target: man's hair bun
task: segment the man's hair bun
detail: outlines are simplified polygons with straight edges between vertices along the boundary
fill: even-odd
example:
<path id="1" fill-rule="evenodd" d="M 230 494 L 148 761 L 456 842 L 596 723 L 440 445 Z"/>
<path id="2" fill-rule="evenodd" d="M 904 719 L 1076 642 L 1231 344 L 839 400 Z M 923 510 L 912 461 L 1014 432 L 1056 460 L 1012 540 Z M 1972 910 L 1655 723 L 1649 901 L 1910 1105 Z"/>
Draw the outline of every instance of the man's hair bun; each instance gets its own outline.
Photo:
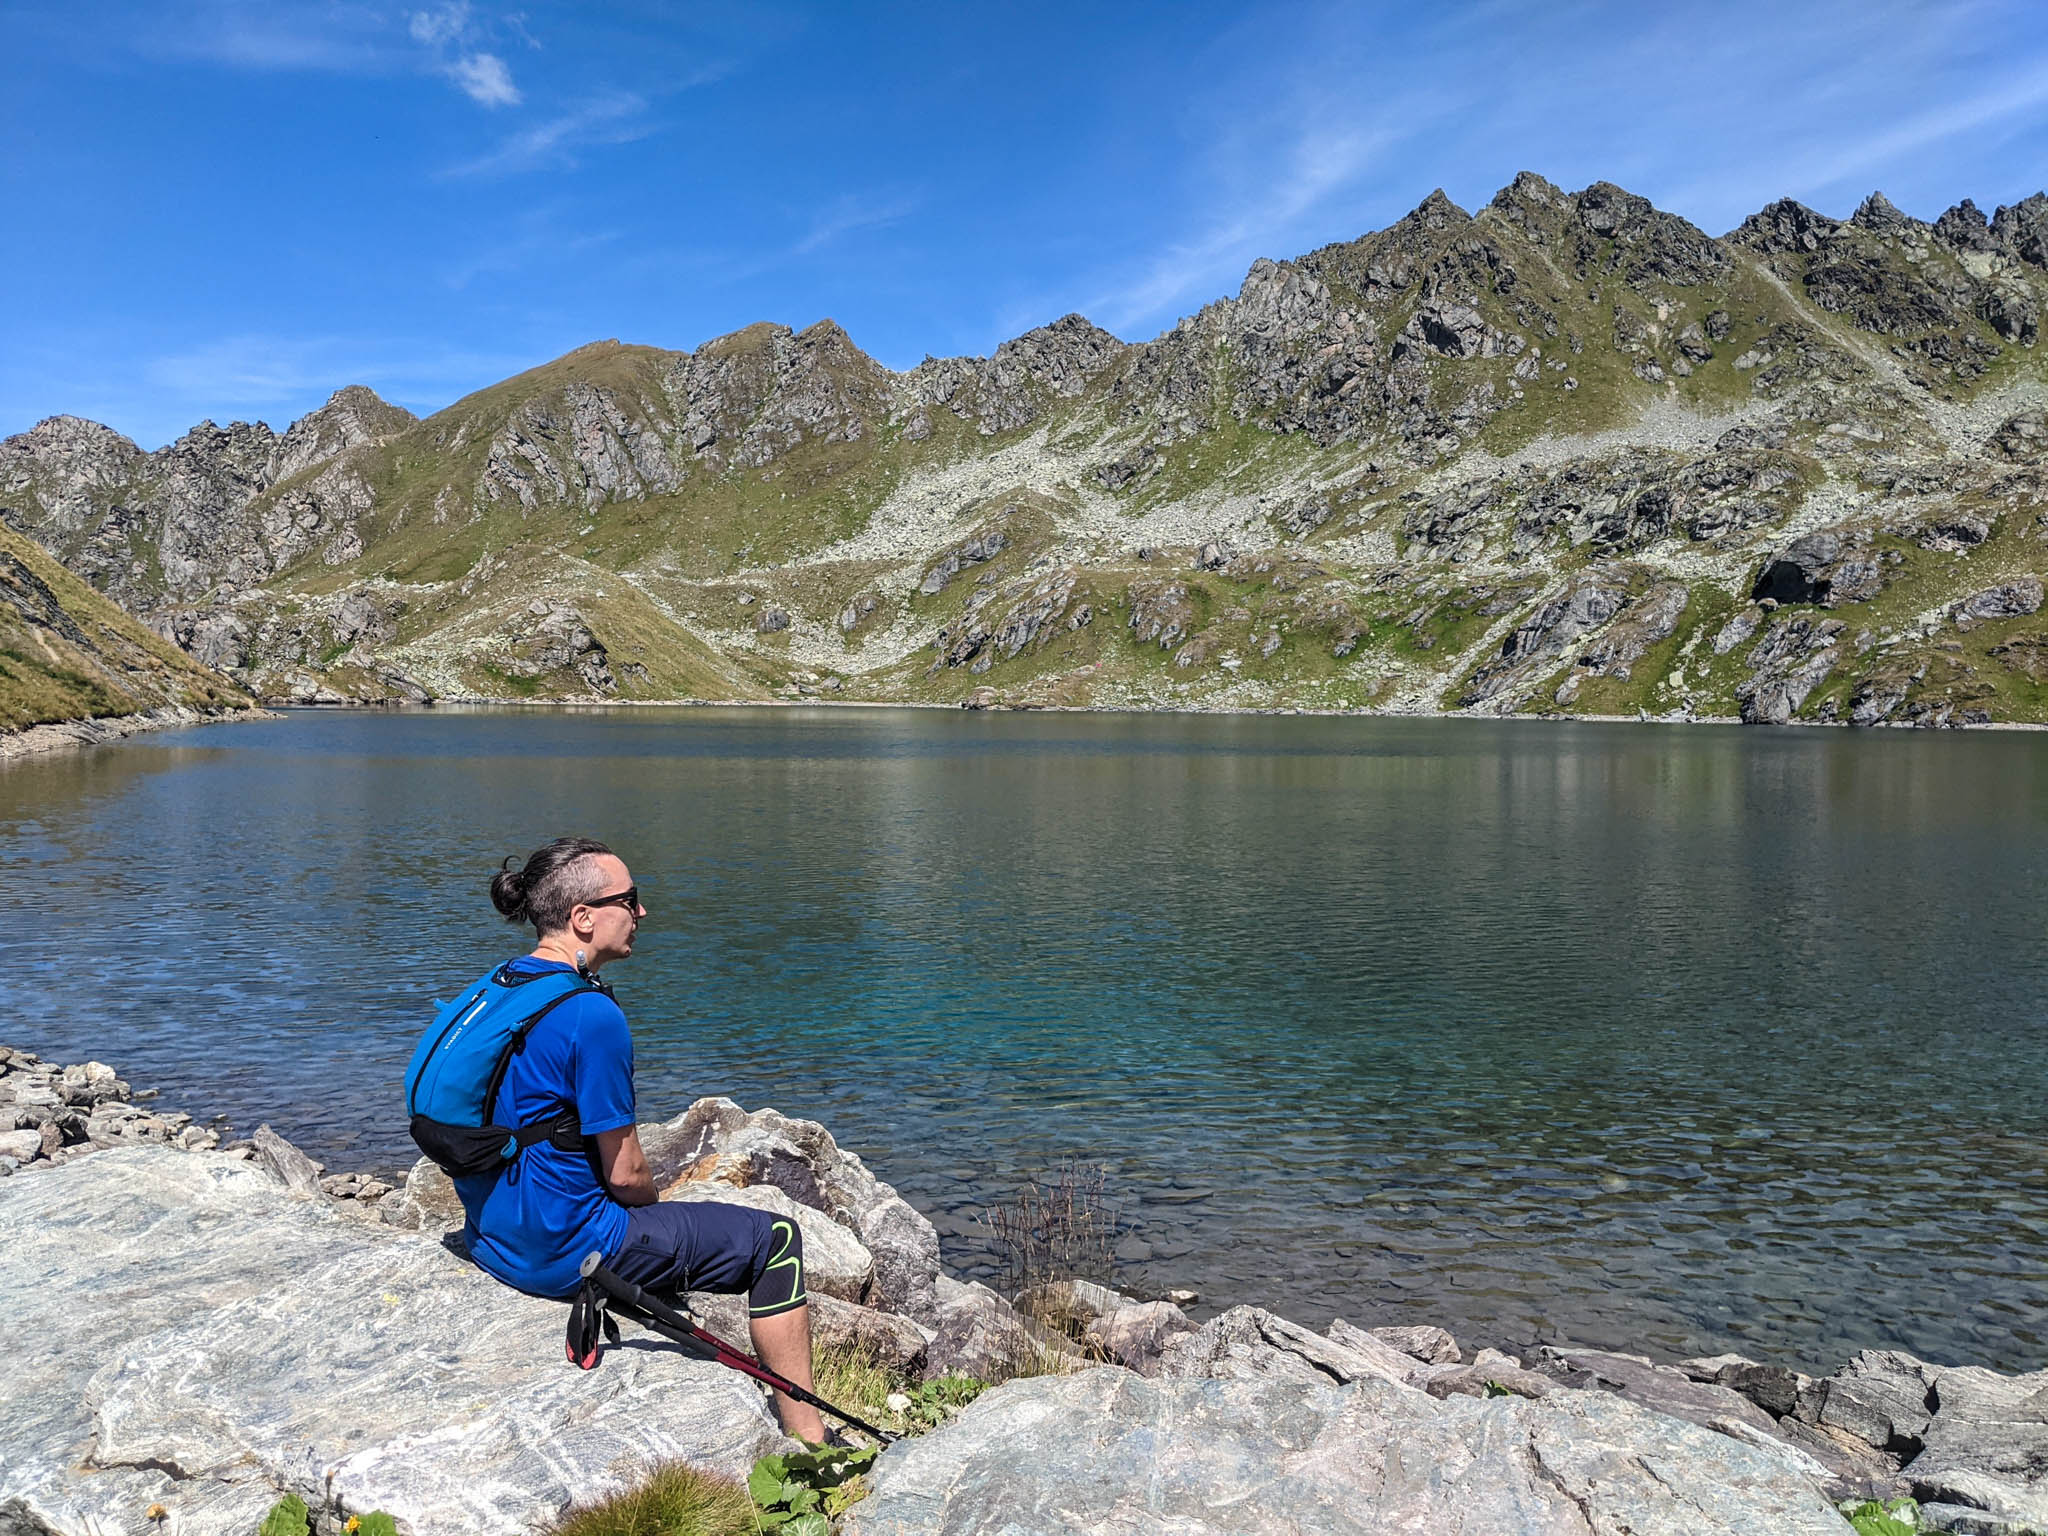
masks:
<path id="1" fill-rule="evenodd" d="M 568 837 L 557 839 L 534 851 L 519 868 L 513 868 L 516 859 L 507 857 L 491 880 L 491 899 L 496 909 L 512 924 L 532 924 L 540 936 L 566 928 L 574 906 L 603 894 L 602 874 L 590 861 L 593 856 L 611 854 L 609 847 L 591 838 Z"/>
<path id="2" fill-rule="evenodd" d="M 527 880 L 524 870 L 510 868 L 515 860 L 508 855 L 491 881 L 490 894 L 494 907 L 510 922 L 519 923 L 527 920 Z"/>

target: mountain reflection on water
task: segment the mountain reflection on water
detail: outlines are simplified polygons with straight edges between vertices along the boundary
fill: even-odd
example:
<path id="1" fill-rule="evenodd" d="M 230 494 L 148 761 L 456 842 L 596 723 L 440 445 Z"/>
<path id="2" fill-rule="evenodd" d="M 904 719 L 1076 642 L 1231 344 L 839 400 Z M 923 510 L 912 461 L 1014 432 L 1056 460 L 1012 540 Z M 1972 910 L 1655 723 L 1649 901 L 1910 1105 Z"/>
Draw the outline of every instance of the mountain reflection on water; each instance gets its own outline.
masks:
<path id="1" fill-rule="evenodd" d="M 635 1025 L 642 1115 L 669 1115 L 707 1092 L 820 1120 L 934 1217 L 956 1268 L 987 1261 L 972 1214 L 1070 1153 L 1102 1162 L 1125 1220 L 1122 1283 L 1266 1304 L 1308 1323 L 1435 1321 L 1480 1342 L 1560 1338 L 1674 1355 L 1724 1350 L 1825 1367 L 1868 1345 L 2012 1369 L 2046 1365 L 2048 966 L 2048 735 L 1777 731 L 1518 722 L 723 709 L 319 715 L 164 734 L 0 770 L 0 1038 L 65 1060 L 104 1057 L 178 1107 L 276 1125 L 336 1167 L 409 1162 L 397 1082 L 430 1006 L 518 945 L 485 898 L 495 860 L 571 829 L 605 837 L 629 860 L 650 909 L 637 956 L 609 972 Z"/>

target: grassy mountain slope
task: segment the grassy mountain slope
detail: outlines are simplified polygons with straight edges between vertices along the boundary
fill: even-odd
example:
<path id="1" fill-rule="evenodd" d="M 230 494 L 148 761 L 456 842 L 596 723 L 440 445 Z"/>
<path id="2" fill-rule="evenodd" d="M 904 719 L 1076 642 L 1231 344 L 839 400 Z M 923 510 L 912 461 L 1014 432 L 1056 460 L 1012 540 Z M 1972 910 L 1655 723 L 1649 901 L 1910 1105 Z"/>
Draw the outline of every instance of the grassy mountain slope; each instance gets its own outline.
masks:
<path id="1" fill-rule="evenodd" d="M 174 705 L 206 711 L 245 708 L 252 702 L 241 690 L 156 635 L 61 566 L 38 544 L 0 527 L 0 732 L 44 723 L 138 713 Z"/>

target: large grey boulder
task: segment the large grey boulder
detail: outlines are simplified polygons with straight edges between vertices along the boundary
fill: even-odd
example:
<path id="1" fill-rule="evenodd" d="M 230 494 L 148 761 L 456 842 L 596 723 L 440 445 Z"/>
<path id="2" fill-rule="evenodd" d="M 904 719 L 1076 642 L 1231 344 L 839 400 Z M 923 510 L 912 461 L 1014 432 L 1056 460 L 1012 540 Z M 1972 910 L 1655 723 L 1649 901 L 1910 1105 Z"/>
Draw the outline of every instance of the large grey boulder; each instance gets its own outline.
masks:
<path id="1" fill-rule="evenodd" d="M 1883 585 L 1883 566 L 1873 555 L 1868 534 L 1859 529 L 1822 529 L 1795 540 L 1763 562 L 1751 594 L 1754 599 L 1773 599 L 1781 603 L 1811 603 L 1832 607 L 1846 601 L 1866 601 L 1878 595 Z"/>
<path id="2" fill-rule="evenodd" d="M 1444 1329 L 1429 1325 L 1376 1326 L 1364 1331 L 1377 1340 L 1421 1362 L 1431 1364 L 1458 1364 L 1463 1357 L 1456 1339 Z M 1336 1328 L 1334 1324 L 1330 1332 L 1336 1337 Z"/>
<path id="3" fill-rule="evenodd" d="M 848 1517 L 844 1536 L 968 1536 L 972 1533 L 1170 1533 L 1174 1536 L 1335 1536 L 1454 1532 L 1470 1536 L 1844 1536 L 1844 1523 L 1816 1486 L 1807 1463 L 1789 1448 L 1752 1444 L 1651 1412 L 1607 1393 L 1565 1391 L 1539 1403 L 1515 1397 L 1435 1399 L 1375 1378 L 1340 1388 L 1281 1379 L 1150 1380 L 1108 1366 L 1076 1375 L 1015 1381 L 988 1393 L 945 1429 L 890 1449 L 876 1466 L 875 1493 Z"/>
<path id="4" fill-rule="evenodd" d="M 1195 1330 L 1196 1326 L 1177 1305 L 1166 1301 L 1140 1302 L 1108 1287 L 1084 1280 L 1067 1280 L 1039 1287 L 1019 1301 L 1036 1316 L 1077 1339 L 1097 1357 L 1149 1376 L 1156 1373 L 1164 1349 L 1173 1339 Z"/>
<path id="5" fill-rule="evenodd" d="M 907 1317 L 928 1321 L 934 1320 L 938 1308 L 937 1285 L 942 1272 L 937 1231 L 924 1215 L 892 1192 L 888 1197 L 878 1199 L 859 1214 L 857 1231 L 874 1259 L 877 1303 Z"/>
<path id="6" fill-rule="evenodd" d="M 287 1490 L 335 1516 L 384 1508 L 410 1536 L 530 1531 L 571 1503 L 615 1491 L 651 1462 L 679 1456 L 736 1476 L 780 1440 L 759 1391 L 735 1373 L 661 1349 L 613 1350 L 597 1372 L 577 1372 L 563 1359 L 564 1306 L 512 1293 L 427 1236 L 366 1220 L 348 1204 L 296 1198 L 259 1164 L 215 1153 L 117 1147 L 0 1187 L 0 1334 L 9 1362 L 0 1376 L 0 1499 L 64 1536 L 132 1529 L 149 1503 L 165 1504 L 178 1531 L 252 1531 L 265 1508 Z"/>
<path id="7" fill-rule="evenodd" d="M 640 1137 L 654 1180 L 667 1199 L 699 1185 L 739 1190 L 771 1185 L 802 1206 L 824 1214 L 855 1237 L 873 1259 L 873 1299 L 889 1309 L 935 1327 L 940 1260 L 937 1235 L 930 1222 L 872 1173 L 857 1155 L 841 1149 L 825 1126 L 765 1109 L 749 1113 L 727 1098 L 704 1098 L 670 1121 L 640 1126 Z"/>
<path id="8" fill-rule="evenodd" d="M 2012 1377 L 1981 1368 L 1937 1366 L 1898 1351 L 1866 1351 L 1819 1385 L 1818 1424 L 1903 1458 L 1903 1476 L 1919 1499 L 1936 1508 L 1936 1528 L 1966 1531 L 1977 1528 L 2007 1536 L 2029 1529 L 2048 1529 L 2048 1370 Z"/>
<path id="9" fill-rule="evenodd" d="M 1951 614 L 1959 629 L 1967 630 L 1978 622 L 2031 615 L 2039 611 L 2043 602 L 2043 584 L 2038 577 L 2024 576 L 1972 594 L 1954 605 Z"/>
<path id="10" fill-rule="evenodd" d="M 1932 1503 L 1973 1508 L 2009 1524 L 2048 1529 L 2048 1371 L 2010 1378 L 1982 1368 L 1945 1368 L 1938 1371 L 1934 1389 L 1935 1410 L 1922 1434 L 1923 1448 L 1905 1472 L 1917 1496 Z"/>
<path id="11" fill-rule="evenodd" d="M 989 1287 L 975 1282 L 962 1283 L 942 1274 L 937 1285 L 938 1303 L 924 1369 L 927 1379 L 954 1372 L 985 1380 L 996 1380 L 1022 1373 L 1076 1368 L 1083 1358 L 1064 1337 L 1027 1317 Z"/>
<path id="12" fill-rule="evenodd" d="M 1237 1379 L 1290 1381 L 1305 1387 L 1373 1378 L 1408 1387 L 1418 1385 L 1420 1362 L 1354 1328 L 1339 1339 L 1320 1335 L 1285 1318 L 1256 1307 L 1240 1306 L 1227 1310 L 1198 1329 L 1168 1341 L 1160 1356 L 1157 1375 L 1167 1378 Z"/>
<path id="13" fill-rule="evenodd" d="M 310 1200 L 320 1198 L 322 1166 L 276 1132 L 267 1123 L 259 1126 L 251 1139 L 257 1159 L 296 1197 Z"/>
<path id="14" fill-rule="evenodd" d="M 401 1228 L 439 1233 L 459 1230 L 465 1225 L 465 1215 L 452 1179 L 430 1160 L 423 1157 L 416 1161 L 402 1185 L 382 1198 L 377 1207 L 380 1218 Z"/>
<path id="15" fill-rule="evenodd" d="M 1573 1385 L 1616 1393 L 1653 1410 L 1743 1439 L 1776 1439 L 1813 1458 L 1828 1473 L 1824 1490 L 1837 1499 L 1891 1499 L 1907 1493 L 1896 1459 L 1822 1426 L 1796 1417 L 1802 1400 L 1793 1373 L 1729 1359 L 1713 1372 L 1677 1367 L 1657 1364 L 1644 1357 L 1605 1351 L 1545 1347 L 1540 1369 Z M 1818 1402 L 1817 1393 L 1803 1399 L 1809 1406 Z"/>

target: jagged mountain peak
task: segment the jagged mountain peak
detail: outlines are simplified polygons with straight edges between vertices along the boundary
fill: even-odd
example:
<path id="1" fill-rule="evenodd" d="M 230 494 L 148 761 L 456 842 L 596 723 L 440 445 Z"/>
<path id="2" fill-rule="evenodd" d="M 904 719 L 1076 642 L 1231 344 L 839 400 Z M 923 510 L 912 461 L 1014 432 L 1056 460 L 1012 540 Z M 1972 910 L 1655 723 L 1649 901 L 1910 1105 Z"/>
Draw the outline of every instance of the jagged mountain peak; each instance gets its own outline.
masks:
<path id="1" fill-rule="evenodd" d="M 711 338 L 700 344 L 693 355 L 699 358 L 712 358 L 734 356 L 747 352 L 772 347 L 779 341 L 790 339 L 795 334 L 791 327 L 776 322 L 757 321 L 733 331 Z"/>
<path id="2" fill-rule="evenodd" d="M 1649 200 L 1609 182 L 1595 182 L 1571 199 L 1580 224 L 1595 237 L 1612 241 L 1631 255 L 1616 262 L 1626 277 L 1636 281 L 1655 279 L 1681 286 L 1696 286 L 1726 276 L 1730 263 L 1722 244 L 1682 217 L 1656 208 Z"/>
<path id="3" fill-rule="evenodd" d="M 1124 349 L 1127 344 L 1077 312 L 1070 312 L 1053 321 L 1030 329 L 999 345 L 996 352 L 999 356 L 1007 349 L 1017 350 L 1037 346 L 1076 347 L 1110 356 Z"/>
<path id="4" fill-rule="evenodd" d="M 2048 267 L 2048 194 L 2036 192 L 2015 205 L 2000 207 L 1993 217 L 1991 227 L 1994 238 L 2022 259 L 2038 267 Z"/>
<path id="5" fill-rule="evenodd" d="M 1854 225 L 1896 237 L 1915 229 L 1928 228 L 1924 223 L 1905 214 L 1880 191 L 1874 191 L 1859 204 L 1850 221 Z"/>
<path id="6" fill-rule="evenodd" d="M 418 419 L 411 412 L 385 401 L 366 385 L 348 385 L 334 392 L 323 406 L 294 422 L 282 437 L 266 477 L 271 484 L 283 481 L 315 468 L 352 449 L 387 441 L 416 425 Z"/>
<path id="7" fill-rule="evenodd" d="M 1955 249 L 1969 251 L 1990 251 L 1994 245 L 1987 216 L 1971 199 L 1965 198 L 1944 212 L 1935 222 L 1933 227 L 1937 236 Z"/>
<path id="8" fill-rule="evenodd" d="M 931 435 L 930 407 L 942 407 L 961 419 L 974 422 L 980 435 L 989 435 L 1026 424 L 1040 415 L 1048 399 L 1075 398 L 1130 349 L 1120 339 L 1074 312 L 999 344 L 992 356 L 928 357 L 901 379 L 920 409 L 913 415 L 908 430 L 915 441 Z"/>
<path id="9" fill-rule="evenodd" d="M 162 459 L 182 459 L 230 456 L 244 458 L 254 455 L 267 455 L 279 440 L 279 435 L 263 421 L 234 420 L 223 426 L 206 417 L 152 457 Z"/>
<path id="10" fill-rule="evenodd" d="M 25 449 L 32 447 L 73 448 L 87 445 L 142 456 L 143 452 L 133 440 L 104 424 L 71 414 L 59 414 L 44 418 L 28 430 L 0 441 L 0 448 L 18 445 Z"/>
<path id="11" fill-rule="evenodd" d="M 1507 187 L 1500 189 L 1493 201 L 1497 203 L 1511 199 L 1547 204 L 1562 203 L 1569 196 L 1560 187 L 1539 174 L 1531 171 L 1518 171 Z"/>
<path id="12" fill-rule="evenodd" d="M 796 349 L 820 365 L 837 369 L 849 369 L 876 378 L 894 378 L 893 372 L 864 351 L 837 321 L 828 317 L 818 320 L 790 338 Z"/>
<path id="13" fill-rule="evenodd" d="M 1837 222 L 1791 198 L 1779 198 L 1747 218 L 1726 238 L 1731 242 L 1764 254 L 1815 251 L 1840 228 Z"/>
<path id="14" fill-rule="evenodd" d="M 1471 222 L 1471 215 L 1451 200 L 1441 187 L 1435 189 L 1395 226 L 1409 225 L 1433 231 L 1451 228 Z"/>
<path id="15" fill-rule="evenodd" d="M 150 458 L 136 443 L 108 426 L 72 415 L 54 415 L 39 422 L 28 431 L 0 440 L 0 489 L 10 505 L 0 507 L 0 517 L 20 525 L 28 521 L 12 504 L 36 495 L 55 524 L 67 532 L 88 522 L 109 493 L 129 482 L 142 471 Z"/>

